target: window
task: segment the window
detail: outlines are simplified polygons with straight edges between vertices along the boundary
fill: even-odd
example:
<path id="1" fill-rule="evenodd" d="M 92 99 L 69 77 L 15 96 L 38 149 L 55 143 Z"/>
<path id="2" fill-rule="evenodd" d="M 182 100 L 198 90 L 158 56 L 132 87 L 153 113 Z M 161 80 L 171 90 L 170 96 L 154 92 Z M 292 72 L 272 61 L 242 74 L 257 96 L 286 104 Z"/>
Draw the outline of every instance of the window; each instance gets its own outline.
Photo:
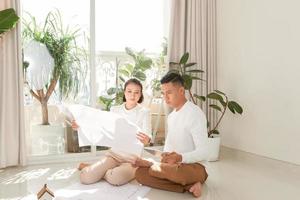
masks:
<path id="1" fill-rule="evenodd" d="M 23 14 L 23 18 L 28 20 L 30 15 L 35 17 L 37 24 L 43 23 L 47 15 L 51 11 L 58 10 L 61 14 L 63 24 L 70 27 L 75 27 L 80 30 L 76 39 L 76 44 L 84 50 L 86 60 L 82 59 L 80 61 L 81 70 L 87 75 L 79 80 L 82 84 L 78 93 L 77 98 L 71 98 L 65 100 L 60 92 L 53 92 L 48 104 L 49 120 L 50 124 L 56 127 L 49 132 L 41 131 L 41 126 L 35 125 L 41 122 L 41 110 L 39 102 L 32 97 L 27 86 L 25 90 L 25 119 L 26 133 L 30 141 L 28 143 L 28 153 L 33 160 L 41 151 L 43 155 L 54 154 L 58 159 L 62 158 L 56 154 L 64 154 L 72 152 L 70 145 L 70 141 L 64 137 L 58 136 L 53 137 L 52 131 L 63 134 L 69 134 L 70 130 L 66 133 L 62 133 L 59 125 L 64 124 L 64 118 L 60 116 L 57 105 L 65 101 L 95 106 L 98 99 L 107 89 L 116 85 L 118 67 L 127 62 L 131 62 L 130 58 L 125 52 L 125 47 L 129 47 L 137 51 L 145 50 L 145 55 L 154 57 L 160 54 L 162 41 L 168 34 L 166 30 L 168 25 L 166 18 L 167 14 L 168 1 L 154 0 L 112 0 L 108 1 L 102 0 L 92 0 L 88 1 L 84 0 L 21 0 Z M 96 155 L 96 147 L 87 147 L 82 149 L 82 152 L 90 152 L 91 157 Z M 41 139 L 39 135 L 35 135 L 40 132 L 44 132 L 45 139 Z M 59 91 L 59 84 L 59 80 L 55 91 Z"/>

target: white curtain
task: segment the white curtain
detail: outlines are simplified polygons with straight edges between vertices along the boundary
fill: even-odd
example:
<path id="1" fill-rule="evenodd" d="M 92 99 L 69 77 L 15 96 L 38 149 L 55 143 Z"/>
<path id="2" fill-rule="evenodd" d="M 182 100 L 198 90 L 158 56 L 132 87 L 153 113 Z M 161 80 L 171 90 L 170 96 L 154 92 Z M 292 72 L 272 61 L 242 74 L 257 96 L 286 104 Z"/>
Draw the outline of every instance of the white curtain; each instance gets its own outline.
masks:
<path id="1" fill-rule="evenodd" d="M 196 62 L 198 66 L 194 69 L 200 69 L 206 71 L 202 76 L 203 79 L 207 80 L 207 83 L 196 81 L 193 82 L 192 93 L 195 93 L 199 95 L 204 95 L 212 91 L 217 88 L 216 53 L 216 0 L 171 0 L 171 13 L 170 28 L 168 52 L 168 60 L 170 61 L 179 62 L 180 58 L 185 52 L 189 52 L 190 54 L 189 62 Z M 207 114 L 208 120 L 212 125 L 216 123 L 216 113 L 207 107 L 209 102 L 206 102 L 202 107 Z"/>
<path id="2" fill-rule="evenodd" d="M 23 95 L 23 81 L 21 61 L 20 21 L 16 28 L 6 33 L 0 40 L 0 169 L 8 166 L 23 165 L 26 163 L 26 155 L 24 125 Z M 9 8 L 14 8 L 19 14 L 19 4 L 18 0 L 0 0 L 0 11 Z"/>

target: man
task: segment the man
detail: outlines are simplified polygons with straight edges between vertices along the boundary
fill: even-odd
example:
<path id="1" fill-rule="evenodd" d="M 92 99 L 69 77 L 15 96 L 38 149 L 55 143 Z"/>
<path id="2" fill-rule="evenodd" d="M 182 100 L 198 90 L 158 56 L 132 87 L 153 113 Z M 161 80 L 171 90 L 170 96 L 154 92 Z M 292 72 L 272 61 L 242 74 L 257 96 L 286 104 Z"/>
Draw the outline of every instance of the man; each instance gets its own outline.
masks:
<path id="1" fill-rule="evenodd" d="M 164 152 L 160 163 L 153 163 L 149 161 L 141 159 L 136 160 L 135 165 L 139 167 L 136 172 L 136 178 L 139 183 L 155 188 L 176 192 L 183 192 L 188 191 L 198 198 L 201 194 L 202 183 L 204 183 L 208 176 L 204 166 L 198 162 L 205 160 L 207 155 L 206 148 L 208 138 L 207 135 L 207 123 L 205 115 L 200 108 L 189 101 L 185 98 L 184 80 L 179 74 L 173 73 L 169 73 L 161 79 L 162 92 L 165 102 L 174 109 L 168 116 L 168 132 L 164 148 Z"/>

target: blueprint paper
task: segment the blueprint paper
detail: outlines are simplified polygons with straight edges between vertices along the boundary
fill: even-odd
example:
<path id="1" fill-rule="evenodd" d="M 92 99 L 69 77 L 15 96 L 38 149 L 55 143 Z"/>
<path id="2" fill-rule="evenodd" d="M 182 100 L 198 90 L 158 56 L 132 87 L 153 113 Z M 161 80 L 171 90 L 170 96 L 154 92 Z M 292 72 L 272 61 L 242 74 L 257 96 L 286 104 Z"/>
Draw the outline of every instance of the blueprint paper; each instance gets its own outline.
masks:
<path id="1" fill-rule="evenodd" d="M 115 127 L 115 140 L 113 141 L 112 150 L 111 148 L 112 151 L 117 152 L 123 153 L 123 152 L 140 156 L 142 153 L 143 148 L 143 144 L 136 138 L 136 135 L 138 131 L 138 127 L 134 124 L 130 123 L 125 119 L 124 118 L 120 118 L 116 120 Z"/>
<path id="2" fill-rule="evenodd" d="M 75 119 L 79 127 L 78 132 L 79 146 L 95 145 L 112 147 L 112 150 L 117 153 L 119 152 L 137 155 L 140 156 L 142 152 L 143 144 L 135 137 L 139 129 L 135 124 L 131 123 L 127 120 L 121 116 L 115 113 L 104 111 L 86 106 L 80 105 L 65 105 L 61 111 L 66 114 L 68 118 Z"/>

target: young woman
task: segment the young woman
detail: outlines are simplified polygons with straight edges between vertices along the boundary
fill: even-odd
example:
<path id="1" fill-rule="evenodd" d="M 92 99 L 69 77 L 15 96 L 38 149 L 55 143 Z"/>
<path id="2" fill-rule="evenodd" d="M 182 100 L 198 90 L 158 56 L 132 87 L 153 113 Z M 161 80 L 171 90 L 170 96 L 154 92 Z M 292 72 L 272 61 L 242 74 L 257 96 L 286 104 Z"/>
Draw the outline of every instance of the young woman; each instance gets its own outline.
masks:
<path id="1" fill-rule="evenodd" d="M 80 179 L 83 184 L 91 184 L 97 182 L 103 178 L 108 182 L 113 185 L 122 185 L 132 180 L 135 176 L 135 172 L 136 168 L 133 167 L 129 161 L 132 158 L 121 155 L 116 152 L 109 151 L 101 160 L 95 163 L 90 165 L 85 163 L 80 163 L 79 169 L 81 170 Z M 138 80 L 133 78 L 127 81 L 124 86 L 124 91 L 123 104 L 121 105 L 112 107 L 110 111 L 117 113 L 127 119 L 131 122 L 136 124 L 140 128 L 140 132 L 137 134 L 137 138 L 145 145 L 149 143 L 150 141 L 151 128 L 150 111 L 139 104 L 143 101 L 142 84 Z M 71 124 L 73 129 L 79 128 L 75 121 Z"/>

